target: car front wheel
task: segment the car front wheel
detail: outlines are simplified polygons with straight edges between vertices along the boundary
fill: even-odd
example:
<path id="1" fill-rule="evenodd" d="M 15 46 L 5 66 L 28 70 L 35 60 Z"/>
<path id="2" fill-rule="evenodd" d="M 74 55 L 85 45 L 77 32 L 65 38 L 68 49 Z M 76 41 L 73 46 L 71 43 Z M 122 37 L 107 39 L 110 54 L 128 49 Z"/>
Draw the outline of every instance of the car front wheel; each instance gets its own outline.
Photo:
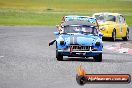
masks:
<path id="1" fill-rule="evenodd" d="M 102 53 L 98 55 L 93 57 L 96 62 L 102 62 Z"/>
<path id="2" fill-rule="evenodd" d="M 56 43 L 56 57 L 58 61 L 63 61 L 63 56 L 59 51 L 58 53 L 57 41 Z"/>
<path id="3" fill-rule="evenodd" d="M 56 57 L 58 61 L 63 61 L 63 56 L 60 52 L 59 53 L 57 49 L 56 51 Z"/>

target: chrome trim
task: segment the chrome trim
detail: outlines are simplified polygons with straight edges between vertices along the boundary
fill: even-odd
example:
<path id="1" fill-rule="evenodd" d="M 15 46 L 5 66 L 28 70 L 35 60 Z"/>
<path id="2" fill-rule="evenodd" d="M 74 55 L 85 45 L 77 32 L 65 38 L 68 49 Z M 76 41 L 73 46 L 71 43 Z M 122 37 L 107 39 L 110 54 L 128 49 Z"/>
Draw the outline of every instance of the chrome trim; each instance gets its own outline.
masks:
<path id="1" fill-rule="evenodd" d="M 102 53 L 102 51 L 95 51 L 89 50 L 91 51 L 72 51 L 72 53 Z M 69 52 L 71 51 L 65 50 L 58 50 L 58 52 Z"/>

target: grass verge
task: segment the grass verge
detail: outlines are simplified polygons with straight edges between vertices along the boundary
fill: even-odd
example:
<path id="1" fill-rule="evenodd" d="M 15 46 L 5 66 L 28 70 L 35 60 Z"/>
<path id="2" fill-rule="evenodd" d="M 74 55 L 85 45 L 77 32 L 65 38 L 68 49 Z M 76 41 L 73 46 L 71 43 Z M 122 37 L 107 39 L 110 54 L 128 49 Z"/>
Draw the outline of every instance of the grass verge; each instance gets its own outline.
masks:
<path id="1" fill-rule="evenodd" d="M 0 0 L 0 25 L 55 25 L 60 23 L 62 16 L 69 15 L 91 15 L 96 12 L 118 12 L 124 15 L 128 24 L 132 26 L 132 1 L 130 0 Z"/>

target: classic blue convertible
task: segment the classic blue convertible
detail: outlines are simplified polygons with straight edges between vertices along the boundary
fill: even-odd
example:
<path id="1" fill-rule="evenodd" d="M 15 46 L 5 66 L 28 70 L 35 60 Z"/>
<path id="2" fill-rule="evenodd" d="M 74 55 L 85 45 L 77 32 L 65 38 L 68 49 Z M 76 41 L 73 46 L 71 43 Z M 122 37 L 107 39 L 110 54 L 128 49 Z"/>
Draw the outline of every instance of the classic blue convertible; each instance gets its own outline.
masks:
<path id="1" fill-rule="evenodd" d="M 49 43 L 49 45 L 53 45 L 54 42 L 56 42 L 56 57 L 58 61 L 62 61 L 63 60 L 63 56 L 74 57 L 93 57 L 95 61 L 100 62 L 102 61 L 102 50 L 103 46 L 102 37 L 103 35 L 100 33 L 99 33 L 97 28 L 99 27 L 95 27 L 97 26 L 89 22 L 85 21 L 68 21 L 61 24 L 61 32 L 54 32 L 55 36 L 56 36 L 56 40 L 53 41 Z"/>

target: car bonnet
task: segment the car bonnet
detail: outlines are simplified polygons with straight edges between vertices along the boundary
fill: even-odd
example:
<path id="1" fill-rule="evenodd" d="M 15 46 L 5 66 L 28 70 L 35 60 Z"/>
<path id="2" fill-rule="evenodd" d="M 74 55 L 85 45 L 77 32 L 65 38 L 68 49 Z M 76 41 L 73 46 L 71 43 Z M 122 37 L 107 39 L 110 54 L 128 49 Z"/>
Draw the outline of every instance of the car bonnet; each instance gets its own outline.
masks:
<path id="1" fill-rule="evenodd" d="M 67 36 L 69 35 L 63 35 L 62 37 L 66 43 L 67 46 L 72 45 L 79 45 L 90 46 L 94 46 L 96 42 L 96 41 L 98 38 L 98 37 L 91 34 L 87 35 L 73 35 Z"/>

